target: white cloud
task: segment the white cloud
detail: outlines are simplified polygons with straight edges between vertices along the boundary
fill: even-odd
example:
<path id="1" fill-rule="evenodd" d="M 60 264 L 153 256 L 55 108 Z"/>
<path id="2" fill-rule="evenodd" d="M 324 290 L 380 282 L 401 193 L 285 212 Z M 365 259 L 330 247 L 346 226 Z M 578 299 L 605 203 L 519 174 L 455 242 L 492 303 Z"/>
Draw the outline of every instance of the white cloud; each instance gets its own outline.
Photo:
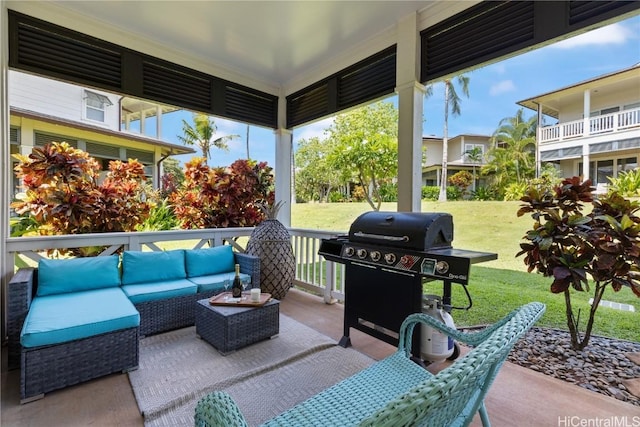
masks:
<path id="1" fill-rule="evenodd" d="M 562 41 L 552 45 L 554 48 L 565 49 L 569 49 L 577 47 L 591 46 L 595 45 L 624 44 L 629 38 L 633 37 L 633 32 L 624 26 L 618 23 L 587 32 L 582 34 Z"/>
<path id="2" fill-rule="evenodd" d="M 504 80 L 496 84 L 492 85 L 489 91 L 490 95 L 492 96 L 496 96 L 500 94 L 513 91 L 516 89 L 514 84 L 512 80 Z"/>

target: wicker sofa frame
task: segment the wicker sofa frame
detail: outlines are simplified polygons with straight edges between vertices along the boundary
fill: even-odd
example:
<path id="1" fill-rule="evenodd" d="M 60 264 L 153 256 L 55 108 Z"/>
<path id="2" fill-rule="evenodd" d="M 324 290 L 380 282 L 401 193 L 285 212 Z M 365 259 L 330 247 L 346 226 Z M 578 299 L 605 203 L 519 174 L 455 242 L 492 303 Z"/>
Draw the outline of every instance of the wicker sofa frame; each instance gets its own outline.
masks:
<path id="1" fill-rule="evenodd" d="M 216 292 L 201 292 L 196 294 L 134 304 L 140 315 L 140 326 L 54 345 L 27 348 L 20 345 L 20 337 L 24 322 L 37 289 L 37 268 L 21 268 L 11 279 L 8 285 L 8 321 L 7 325 L 8 345 L 8 369 L 21 369 L 21 403 L 26 403 L 43 397 L 45 393 L 113 373 L 126 372 L 137 368 L 139 359 L 139 339 L 145 336 L 194 325 L 196 301 L 213 296 Z M 241 271 L 252 276 L 252 287 L 259 287 L 260 273 L 260 263 L 258 257 L 234 252 L 235 260 L 241 267 Z"/>
<path id="2" fill-rule="evenodd" d="M 195 324 L 195 314 L 196 302 L 202 299 L 209 298 L 217 293 L 215 292 L 200 292 L 193 295 L 184 296 L 161 300 L 152 301 L 134 304 L 140 315 L 140 334 L 142 337 L 185 327 L 190 326 Z M 235 260 L 240 266 L 240 271 L 251 276 L 251 287 L 260 287 L 260 261 L 258 257 L 241 253 L 234 253 Z"/>
<path id="3" fill-rule="evenodd" d="M 263 424 L 263 426 L 325 426 L 330 425 L 379 427 L 390 426 L 468 426 L 478 412 L 484 427 L 488 427 L 490 423 L 484 403 L 485 396 L 514 344 L 535 322 L 545 312 L 545 305 L 538 303 L 530 303 L 514 311 L 497 323 L 481 331 L 473 333 L 463 333 L 450 328 L 426 314 L 418 313 L 408 316 L 401 326 L 399 346 L 395 353 L 299 404 Z M 466 344 L 478 346 L 435 376 L 411 360 L 411 339 L 414 328 L 418 323 L 424 323 Z M 248 426 L 247 422 L 230 395 L 221 391 L 215 391 L 200 399 L 195 409 L 195 427 L 230 426 Z"/>

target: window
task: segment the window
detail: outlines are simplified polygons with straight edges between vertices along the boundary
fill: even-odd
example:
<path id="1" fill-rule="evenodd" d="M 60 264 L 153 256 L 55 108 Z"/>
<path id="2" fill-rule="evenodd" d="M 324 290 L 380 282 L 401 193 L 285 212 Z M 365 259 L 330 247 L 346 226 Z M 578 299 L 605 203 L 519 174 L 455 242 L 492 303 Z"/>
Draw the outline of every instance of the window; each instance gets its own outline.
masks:
<path id="1" fill-rule="evenodd" d="M 107 106 L 113 105 L 109 98 L 103 95 L 99 94 L 86 90 L 85 91 L 85 115 L 86 119 L 101 122 L 105 122 L 105 110 Z"/>
<path id="2" fill-rule="evenodd" d="M 601 161 L 597 161 L 596 172 L 596 178 L 595 183 L 601 183 L 605 184 L 609 182 L 608 177 L 613 177 L 613 160 L 603 160 Z"/>
<path id="3" fill-rule="evenodd" d="M 629 158 L 619 159 L 617 162 L 617 172 L 619 173 L 623 171 L 628 171 L 633 170 L 638 167 L 637 157 L 631 157 Z"/>
<path id="4" fill-rule="evenodd" d="M 617 112 L 621 109 L 620 108 L 616 106 L 617 107 L 613 107 L 604 109 L 601 110 L 601 114 L 604 115 L 612 113 Z"/>

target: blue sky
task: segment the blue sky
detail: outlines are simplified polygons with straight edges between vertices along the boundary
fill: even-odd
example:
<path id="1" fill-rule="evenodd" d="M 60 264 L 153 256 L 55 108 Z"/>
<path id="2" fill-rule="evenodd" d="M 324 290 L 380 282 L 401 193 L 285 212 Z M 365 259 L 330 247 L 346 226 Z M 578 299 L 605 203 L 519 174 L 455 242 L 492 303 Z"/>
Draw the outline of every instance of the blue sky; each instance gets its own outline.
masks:
<path id="1" fill-rule="evenodd" d="M 640 63 L 640 15 L 617 23 L 469 72 L 469 98 L 463 98 L 461 105 L 461 116 L 449 118 L 449 137 L 465 133 L 491 135 L 502 118 L 514 116 L 519 107 L 516 102 L 566 86 Z M 209 164 L 213 166 L 225 166 L 240 158 L 246 158 L 246 124 L 215 118 L 218 129 L 217 136 L 236 134 L 241 136 L 230 142 L 228 152 L 213 148 Z M 423 136 L 441 136 L 443 131 L 444 85 L 436 83 L 433 88 L 433 95 L 424 101 L 424 115 Z M 274 130 L 251 126 L 249 133 L 250 155 L 253 159 L 266 162 L 275 167 L 275 137 Z M 182 111 L 163 116 L 163 139 L 179 144 L 177 136 L 182 134 L 182 118 L 191 122 L 191 113 Z M 316 136 L 322 137 L 324 130 L 330 126 L 331 119 L 326 119 L 294 130 L 294 147 L 300 140 Z M 525 110 L 525 117 L 533 116 L 533 111 Z M 177 156 L 183 162 L 193 156 Z M 395 101 L 395 96 L 388 99 Z"/>

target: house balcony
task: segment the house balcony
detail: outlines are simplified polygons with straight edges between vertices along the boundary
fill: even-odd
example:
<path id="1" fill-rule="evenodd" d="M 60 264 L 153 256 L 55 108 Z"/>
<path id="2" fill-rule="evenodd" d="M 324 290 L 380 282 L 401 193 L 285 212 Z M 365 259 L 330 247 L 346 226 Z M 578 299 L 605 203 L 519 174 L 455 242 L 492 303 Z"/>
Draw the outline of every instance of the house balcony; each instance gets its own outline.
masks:
<path id="1" fill-rule="evenodd" d="M 543 144 L 561 142 L 575 140 L 582 138 L 604 136 L 609 136 L 613 137 L 634 128 L 640 128 L 640 108 L 637 108 L 583 119 L 560 123 L 555 125 L 542 127 L 538 129 L 538 143 Z"/>
<path id="2" fill-rule="evenodd" d="M 487 410 L 494 426 L 510 426 L 573 425 L 580 420 L 611 419 L 632 421 L 637 418 L 638 407 L 579 387 L 575 385 L 511 363 L 505 362 L 486 399 Z M 25 425 L 36 426 L 144 426 L 144 421 L 139 411 L 127 374 L 115 374 L 49 393 L 42 399 L 23 405 L 19 404 L 20 372 L 2 370 L 1 426 Z M 333 236 L 338 232 L 300 229 L 289 229 L 297 262 L 295 286 L 280 303 L 280 312 L 328 336 L 338 342 L 343 333 L 343 305 L 335 301 L 344 299 L 343 265 L 326 261 L 317 254 L 321 239 Z M 104 246 L 107 253 L 112 253 L 119 249 L 136 250 L 160 250 L 164 248 L 191 248 L 205 244 L 218 245 L 226 242 L 241 250 L 251 232 L 251 228 L 184 230 L 157 232 L 121 233 L 7 239 L 7 252 L 4 262 L 13 263 L 16 255 L 35 262 L 46 249 L 92 246 Z M 351 337 L 353 348 L 378 361 L 394 352 L 396 348 L 357 330 L 352 330 Z M 428 366 L 429 370 L 436 372 L 452 362 L 444 362 Z M 477 414 L 471 426 L 480 426 L 481 422 Z M 3 351 L 3 367 L 6 367 L 6 351 Z M 328 365 L 327 370 L 336 368 Z"/>

